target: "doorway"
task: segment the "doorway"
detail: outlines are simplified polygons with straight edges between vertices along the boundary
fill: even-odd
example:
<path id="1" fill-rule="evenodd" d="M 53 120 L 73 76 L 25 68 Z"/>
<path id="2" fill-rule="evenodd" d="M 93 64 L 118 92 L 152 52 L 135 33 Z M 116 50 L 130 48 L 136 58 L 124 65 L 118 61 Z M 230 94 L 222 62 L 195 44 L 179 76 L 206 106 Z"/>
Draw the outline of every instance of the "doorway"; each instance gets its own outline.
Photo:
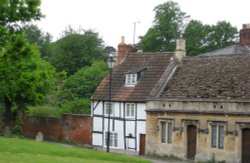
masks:
<path id="1" fill-rule="evenodd" d="M 139 155 L 145 155 L 145 146 L 146 138 L 146 134 L 140 134 L 140 144 L 139 151 Z"/>
<path id="2" fill-rule="evenodd" d="M 197 134 L 197 127 L 194 125 L 191 125 L 187 126 L 187 158 L 189 159 L 193 159 L 195 158 L 196 150 Z"/>
<path id="3" fill-rule="evenodd" d="M 250 130 L 248 127 L 247 129 L 243 129 L 242 132 L 242 163 L 249 163 L 250 161 Z"/>

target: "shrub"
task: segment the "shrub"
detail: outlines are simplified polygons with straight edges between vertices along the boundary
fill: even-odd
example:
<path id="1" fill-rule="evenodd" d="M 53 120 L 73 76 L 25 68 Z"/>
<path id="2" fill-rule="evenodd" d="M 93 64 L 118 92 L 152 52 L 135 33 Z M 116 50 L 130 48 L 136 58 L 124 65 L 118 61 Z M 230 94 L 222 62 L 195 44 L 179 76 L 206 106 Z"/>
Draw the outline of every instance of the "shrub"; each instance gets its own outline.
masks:
<path id="1" fill-rule="evenodd" d="M 43 105 L 45 106 L 29 106 L 28 109 L 28 115 L 31 116 L 36 116 L 51 117 L 57 117 L 61 114 L 59 114 L 59 109 L 55 107 L 51 106 Z"/>
<path id="2" fill-rule="evenodd" d="M 60 114 L 67 113 L 78 114 L 82 114 L 89 115 L 90 113 L 90 100 L 88 99 L 75 99 L 75 100 L 67 102 L 63 104 L 61 109 L 60 110 Z"/>

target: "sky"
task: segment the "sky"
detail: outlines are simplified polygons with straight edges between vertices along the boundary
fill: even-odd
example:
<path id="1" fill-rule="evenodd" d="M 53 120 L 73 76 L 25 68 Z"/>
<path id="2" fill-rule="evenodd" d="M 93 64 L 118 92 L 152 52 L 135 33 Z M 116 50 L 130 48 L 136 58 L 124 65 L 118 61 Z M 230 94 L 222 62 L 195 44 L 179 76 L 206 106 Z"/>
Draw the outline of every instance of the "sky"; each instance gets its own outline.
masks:
<path id="1" fill-rule="evenodd" d="M 54 41 L 58 39 L 67 26 L 73 27 L 73 29 L 77 29 L 81 28 L 86 30 L 91 29 L 99 33 L 99 36 L 103 39 L 105 46 L 112 46 L 116 48 L 120 42 L 121 36 L 125 36 L 125 41 L 127 44 L 138 43 L 138 36 L 143 36 L 152 25 L 155 13 L 153 9 L 158 5 L 168 1 L 166 0 L 42 0 L 41 10 L 45 17 L 36 23 L 42 31 L 50 33 L 53 37 Z M 250 23 L 250 0 L 173 0 L 180 5 L 181 11 L 185 12 L 193 19 L 199 20 L 206 24 L 215 24 L 219 21 L 225 20 L 231 23 L 231 25 L 238 28 L 238 30 L 242 28 L 242 24 Z"/>

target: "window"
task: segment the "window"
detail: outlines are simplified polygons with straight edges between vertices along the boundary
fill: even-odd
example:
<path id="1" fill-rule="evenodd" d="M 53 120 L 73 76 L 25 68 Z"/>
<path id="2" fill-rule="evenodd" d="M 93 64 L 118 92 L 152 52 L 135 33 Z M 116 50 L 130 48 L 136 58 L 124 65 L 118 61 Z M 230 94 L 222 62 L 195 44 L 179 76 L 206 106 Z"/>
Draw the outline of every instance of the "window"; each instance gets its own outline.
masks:
<path id="1" fill-rule="evenodd" d="M 161 131 L 161 141 L 162 143 L 166 143 L 171 144 L 172 142 L 172 123 L 162 122 L 161 125 L 162 130 Z"/>
<path id="2" fill-rule="evenodd" d="M 109 143 L 110 147 L 118 147 L 118 133 L 112 132 L 110 132 L 110 139 Z M 105 146 L 107 146 L 107 142 L 108 138 L 107 139 L 108 135 L 108 132 L 105 132 Z"/>
<path id="3" fill-rule="evenodd" d="M 111 101 L 109 106 L 109 102 L 105 102 L 105 115 L 108 115 L 110 112 L 110 116 L 113 116 L 114 114 L 114 107 L 112 102 Z"/>
<path id="4" fill-rule="evenodd" d="M 214 148 L 218 148 L 223 149 L 224 147 L 224 126 L 214 125 L 211 126 L 212 131 L 211 136 L 212 136 L 211 145 Z"/>
<path id="5" fill-rule="evenodd" d="M 126 77 L 126 85 L 133 85 L 137 84 L 137 74 L 127 74 Z"/>
<path id="6" fill-rule="evenodd" d="M 135 104 L 133 103 L 126 103 L 126 117 L 135 117 Z"/>

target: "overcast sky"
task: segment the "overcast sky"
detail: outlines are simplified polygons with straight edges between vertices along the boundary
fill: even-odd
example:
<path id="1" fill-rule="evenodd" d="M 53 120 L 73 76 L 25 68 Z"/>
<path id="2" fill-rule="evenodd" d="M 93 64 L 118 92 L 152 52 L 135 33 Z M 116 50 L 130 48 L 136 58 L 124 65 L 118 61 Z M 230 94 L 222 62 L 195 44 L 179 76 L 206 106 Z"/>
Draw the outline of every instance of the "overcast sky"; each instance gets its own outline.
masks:
<path id="1" fill-rule="evenodd" d="M 100 36 L 104 41 L 106 46 L 108 45 L 117 48 L 121 36 L 125 36 L 125 43 L 133 43 L 133 39 L 134 23 L 137 22 L 136 25 L 136 38 L 135 43 L 139 42 L 138 41 L 137 37 L 145 34 L 152 24 L 155 12 L 153 11 L 154 7 L 168 1 L 166 0 L 41 0 L 42 2 L 41 7 L 42 13 L 47 17 L 38 22 L 38 26 L 45 32 L 49 32 L 53 37 L 53 41 L 59 38 L 62 32 L 69 25 L 76 29 L 80 27 L 83 29 L 92 29 L 96 32 L 98 32 Z M 182 11 L 187 13 L 193 19 L 199 20 L 207 24 L 214 24 L 218 21 L 225 20 L 230 22 L 231 24 L 239 29 L 242 27 L 242 24 L 250 23 L 250 0 L 175 0 L 180 6 Z"/>

